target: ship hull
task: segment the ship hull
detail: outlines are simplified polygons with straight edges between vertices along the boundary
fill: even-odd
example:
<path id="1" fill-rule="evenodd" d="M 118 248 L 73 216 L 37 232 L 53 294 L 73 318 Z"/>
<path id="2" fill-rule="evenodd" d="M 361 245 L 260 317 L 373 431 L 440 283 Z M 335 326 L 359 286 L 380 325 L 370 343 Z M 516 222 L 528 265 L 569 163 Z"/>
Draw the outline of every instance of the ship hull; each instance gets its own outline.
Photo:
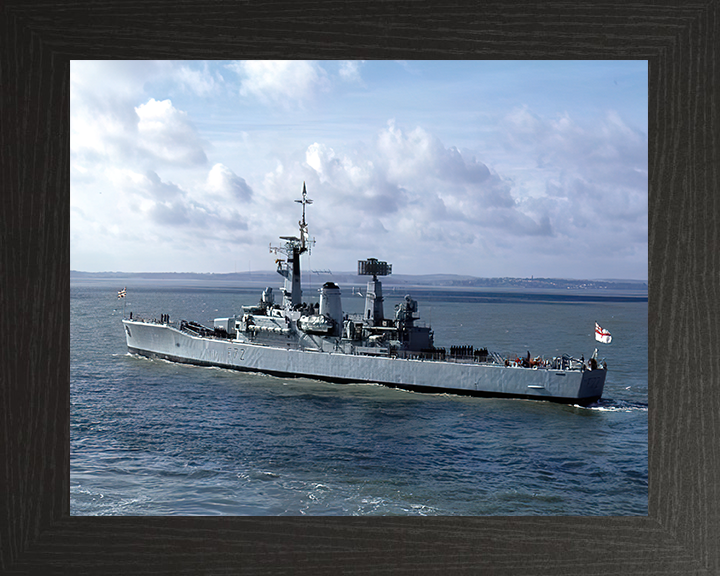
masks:
<path id="1" fill-rule="evenodd" d="M 561 370 L 504 366 L 490 363 L 439 361 L 339 353 L 298 349 L 289 339 L 285 347 L 190 335 L 169 325 L 138 321 L 123 320 L 128 348 L 131 353 L 183 363 L 265 373 L 278 376 L 305 377 L 335 382 L 367 382 L 422 392 L 449 393 L 478 396 L 526 398 L 584 405 L 597 401 L 602 395 L 607 370 Z"/>

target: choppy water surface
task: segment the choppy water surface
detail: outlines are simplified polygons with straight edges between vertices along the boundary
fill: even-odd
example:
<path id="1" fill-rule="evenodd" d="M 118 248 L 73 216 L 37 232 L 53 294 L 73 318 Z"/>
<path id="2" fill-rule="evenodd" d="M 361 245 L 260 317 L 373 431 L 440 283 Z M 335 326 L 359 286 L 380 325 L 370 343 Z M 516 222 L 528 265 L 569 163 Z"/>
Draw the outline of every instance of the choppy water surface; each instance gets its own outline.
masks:
<path id="1" fill-rule="evenodd" d="M 419 394 L 372 385 L 343 385 L 183 365 L 128 355 L 120 322 L 123 310 L 151 318 L 163 314 L 211 325 L 213 317 L 231 314 L 258 300 L 260 289 L 210 288 L 166 283 L 131 287 L 125 303 L 115 297 L 122 285 L 83 281 L 71 285 L 71 513 L 84 515 L 646 515 L 648 502 L 647 401 L 647 302 L 544 303 L 507 301 L 481 302 L 417 297 L 423 319 L 432 323 L 437 346 L 471 345 L 509 354 L 556 355 L 563 352 L 589 357 L 596 345 L 610 367 L 603 400 L 589 408 L 523 400 L 471 398 L 440 394 Z M 601 345 L 593 340 L 595 320 L 613 332 L 613 344 Z M 361 310 L 362 298 L 343 292 L 344 310 Z M 386 316 L 403 294 L 386 291 Z"/>

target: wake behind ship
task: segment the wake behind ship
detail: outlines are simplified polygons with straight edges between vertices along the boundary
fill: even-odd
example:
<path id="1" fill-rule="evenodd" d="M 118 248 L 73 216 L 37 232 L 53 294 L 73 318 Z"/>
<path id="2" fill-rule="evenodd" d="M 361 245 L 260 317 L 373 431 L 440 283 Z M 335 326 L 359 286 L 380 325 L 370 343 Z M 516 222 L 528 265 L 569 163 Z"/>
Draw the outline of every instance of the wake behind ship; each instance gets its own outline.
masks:
<path id="1" fill-rule="evenodd" d="M 453 393 L 470 395 L 526 398 L 584 405 L 597 401 L 602 395 L 608 366 L 597 361 L 597 349 L 588 362 L 567 355 L 551 358 L 503 358 L 499 354 L 467 346 L 435 347 L 431 327 L 416 325 L 418 304 L 408 295 L 397 305 L 391 318 L 385 318 L 380 277 L 392 274 L 392 264 L 372 258 L 358 262 L 358 274 L 372 277 L 367 284 L 363 315 L 343 314 L 340 287 L 328 281 L 321 287 L 319 304 L 302 303 L 300 256 L 310 249 L 305 207 L 312 203 L 303 184 L 302 200 L 302 218 L 299 223 L 299 236 L 283 236 L 284 245 L 270 250 L 285 256 L 277 260 L 277 271 L 284 279 L 280 302 L 276 302 L 272 288 L 265 288 L 257 305 L 243 306 L 241 312 L 215 320 L 212 328 L 190 321 L 172 322 L 167 315 L 161 315 L 161 321 L 123 318 L 128 349 L 131 353 L 185 363 L 264 373 L 281 376 L 305 377 L 335 382 L 369 382 L 416 391 Z"/>

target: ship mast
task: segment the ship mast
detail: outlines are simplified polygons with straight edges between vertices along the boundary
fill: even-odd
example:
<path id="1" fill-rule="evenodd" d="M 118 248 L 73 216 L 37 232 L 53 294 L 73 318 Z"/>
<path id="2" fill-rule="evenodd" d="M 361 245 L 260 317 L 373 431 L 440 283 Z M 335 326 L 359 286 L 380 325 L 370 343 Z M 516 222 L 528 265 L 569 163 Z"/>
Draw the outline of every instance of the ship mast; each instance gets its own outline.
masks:
<path id="1" fill-rule="evenodd" d="M 312 200 L 307 198 L 307 193 L 304 181 L 303 186 L 302 199 L 294 201 L 302 204 L 302 218 L 299 222 L 300 237 L 288 236 L 279 237 L 286 241 L 285 246 L 279 247 L 270 246 L 270 251 L 287 255 L 285 261 L 280 259 L 276 261 L 278 265 L 277 272 L 285 278 L 283 290 L 283 307 L 287 309 L 299 305 L 302 300 L 300 255 L 309 251 L 314 241 L 308 239 L 308 228 L 305 217 L 305 209 L 307 204 L 312 204 Z"/>
<path id="2" fill-rule="evenodd" d="M 302 219 L 299 223 L 300 233 L 300 241 L 301 243 L 300 250 L 301 255 L 304 252 L 309 250 L 311 244 L 308 240 L 308 229 L 305 217 L 305 208 L 307 204 L 313 204 L 312 200 L 307 198 L 307 194 L 305 184 L 303 181 L 303 185 L 302 200 L 295 200 L 296 203 L 302 203 Z"/>
<path id="3" fill-rule="evenodd" d="M 385 276 L 392 273 L 392 265 L 384 261 L 379 261 L 373 257 L 366 260 L 358 261 L 358 275 L 370 275 L 374 278 L 367 283 L 366 294 L 364 317 L 364 321 L 370 326 L 381 326 L 384 319 L 382 285 L 377 276 Z"/>

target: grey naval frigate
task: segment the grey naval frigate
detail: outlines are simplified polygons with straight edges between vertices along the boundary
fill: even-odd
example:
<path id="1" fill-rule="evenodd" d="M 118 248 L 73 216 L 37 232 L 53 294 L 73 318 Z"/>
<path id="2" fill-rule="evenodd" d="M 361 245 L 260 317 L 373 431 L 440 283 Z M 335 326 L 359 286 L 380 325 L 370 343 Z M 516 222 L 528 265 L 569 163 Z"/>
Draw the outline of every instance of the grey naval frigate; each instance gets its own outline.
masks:
<path id="1" fill-rule="evenodd" d="M 277 272 L 284 277 L 281 301 L 277 302 L 271 287 L 265 289 L 256 305 L 242 306 L 242 312 L 216 319 L 212 328 L 189 320 L 172 321 L 163 313 L 160 321 L 124 318 L 123 322 L 129 353 L 184 363 L 264 373 L 279 376 L 304 377 L 342 383 L 376 383 L 411 391 L 535 399 L 582 405 L 592 404 L 602 396 L 608 365 L 597 360 L 597 349 L 588 361 L 565 355 L 552 358 L 506 358 L 497 353 L 466 346 L 435 347 L 431 327 L 416 325 L 418 303 L 408 295 L 396 306 L 393 318 L 385 318 L 381 277 L 392 273 L 392 264 L 372 258 L 358 262 L 358 274 L 373 278 L 367 282 L 363 315 L 343 314 L 340 287 L 332 282 L 325 282 L 320 290 L 319 303 L 302 303 L 300 256 L 311 247 L 305 215 L 306 206 L 312 203 L 303 184 L 302 200 L 302 218 L 299 222 L 299 236 L 281 236 L 284 245 L 269 250 L 285 256 L 276 260 Z"/>

